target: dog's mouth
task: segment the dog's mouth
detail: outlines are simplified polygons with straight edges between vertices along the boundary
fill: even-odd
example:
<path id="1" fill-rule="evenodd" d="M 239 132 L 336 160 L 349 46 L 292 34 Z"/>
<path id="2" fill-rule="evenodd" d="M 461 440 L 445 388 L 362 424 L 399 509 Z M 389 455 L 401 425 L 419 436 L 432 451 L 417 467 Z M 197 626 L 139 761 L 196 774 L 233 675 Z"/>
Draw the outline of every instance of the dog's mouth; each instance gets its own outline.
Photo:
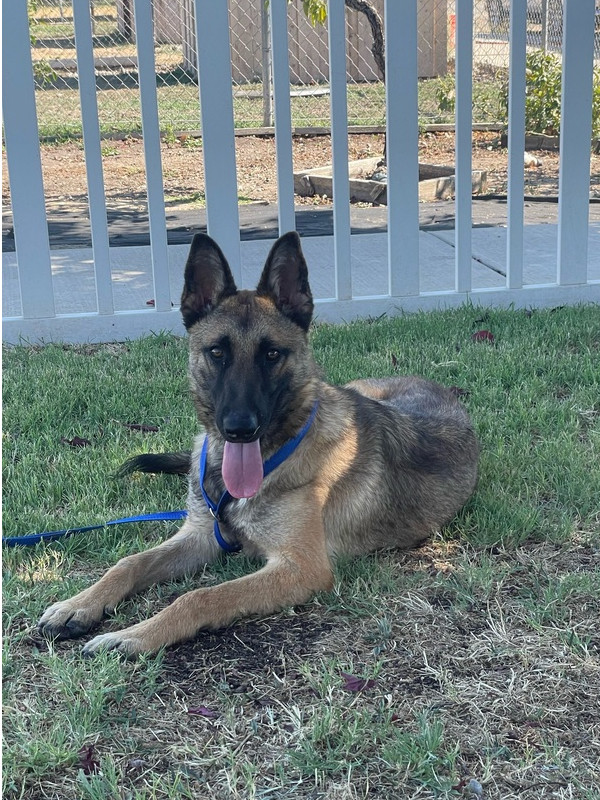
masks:
<path id="1" fill-rule="evenodd" d="M 224 446 L 222 466 L 222 475 L 227 491 L 234 497 L 239 499 L 253 497 L 258 491 L 263 481 L 263 464 L 259 438 L 254 441 L 245 443 L 226 441 Z"/>

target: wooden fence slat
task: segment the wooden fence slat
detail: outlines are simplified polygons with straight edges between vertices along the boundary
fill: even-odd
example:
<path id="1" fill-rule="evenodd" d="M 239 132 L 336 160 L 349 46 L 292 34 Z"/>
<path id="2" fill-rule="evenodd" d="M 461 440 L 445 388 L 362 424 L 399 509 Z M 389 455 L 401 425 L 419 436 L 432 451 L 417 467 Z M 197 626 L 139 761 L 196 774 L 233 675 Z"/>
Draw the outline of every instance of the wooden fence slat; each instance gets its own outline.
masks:
<path id="1" fill-rule="evenodd" d="M 389 292 L 392 296 L 415 295 L 419 293 L 419 218 L 418 111 L 417 52 L 417 9 L 415 3 L 399 4 L 394 0 L 385 0 L 385 24 L 390 36 L 398 39 L 394 47 L 386 47 L 386 62 L 387 172 Z"/>
<path id="2" fill-rule="evenodd" d="M 3 78 L 3 113 L 4 137 L 10 181 L 14 236 L 18 261 L 23 318 L 34 318 L 54 317 L 55 311 L 38 131 L 27 6 L 26 2 L 9 2 L 3 7 L 2 56 Z"/>
<path id="3" fill-rule="evenodd" d="M 564 24 L 561 114 L 561 130 L 557 280 L 561 285 L 586 283 L 587 276 L 589 205 L 590 157 L 592 105 L 595 0 L 564 0 Z"/>
<path id="4" fill-rule="evenodd" d="M 334 223 L 334 264 L 336 295 L 337 300 L 346 300 L 352 298 L 350 219 L 349 190 L 347 93 L 346 67 L 346 21 L 344 0 L 328 0 L 328 21 L 330 76 L 330 100 L 332 135 L 332 185 L 334 201 L 333 219 Z"/>
<path id="5" fill-rule="evenodd" d="M 200 99 L 208 233 L 218 242 L 228 261 L 237 284 L 241 286 L 241 264 L 234 127 L 228 7 L 227 3 L 210 0 L 195 0 L 195 17 Z"/>
<path id="6" fill-rule="evenodd" d="M 90 5 L 87 0 L 73 0 L 73 17 L 76 47 L 78 78 L 87 184 L 88 190 L 88 203 L 92 244 L 98 313 L 103 314 L 113 314 L 114 310 L 106 204 L 97 100 Z"/>
<path id="7" fill-rule="evenodd" d="M 471 260 L 472 242 L 471 238 L 472 220 L 472 141 L 471 127 L 472 119 L 472 73 L 473 51 L 473 5 L 471 0 L 456 0 L 456 127 L 455 142 L 456 156 L 455 179 L 455 205 L 456 291 L 462 292 L 471 290 Z"/>
<path id="8" fill-rule="evenodd" d="M 513 289 L 518 289 L 522 286 L 523 266 L 524 180 L 523 157 L 525 146 L 525 83 L 527 10 L 525 0 L 511 0 L 510 13 L 509 96 L 508 151 L 508 182 L 507 215 L 508 219 L 507 240 L 507 287 Z"/>
<path id="9" fill-rule="evenodd" d="M 134 12 L 135 20 L 144 149 L 151 253 L 155 312 L 171 311 L 171 300 L 168 264 L 167 238 L 160 140 L 160 132 L 156 86 L 156 74 L 154 52 L 154 35 L 151 0 L 134 0 Z"/>

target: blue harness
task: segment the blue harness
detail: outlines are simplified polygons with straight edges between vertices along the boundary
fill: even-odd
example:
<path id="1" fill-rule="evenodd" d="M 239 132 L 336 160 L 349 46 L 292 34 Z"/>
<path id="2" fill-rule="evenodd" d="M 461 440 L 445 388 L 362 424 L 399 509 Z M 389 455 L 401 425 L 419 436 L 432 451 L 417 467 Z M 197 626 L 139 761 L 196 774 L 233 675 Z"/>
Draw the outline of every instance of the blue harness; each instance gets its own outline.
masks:
<path id="1" fill-rule="evenodd" d="M 235 499 L 226 489 L 216 503 L 210 499 L 204 487 L 206 474 L 208 443 L 208 436 L 205 436 L 200 458 L 200 487 L 203 498 L 211 515 L 214 519 L 213 531 L 216 541 L 225 552 L 237 552 L 242 549 L 238 543 L 231 544 L 224 539 L 220 530 L 219 523 L 223 522 L 221 515 L 225 507 Z M 317 400 L 306 423 L 295 437 L 289 440 L 275 453 L 263 463 L 263 474 L 265 478 L 293 453 L 301 442 L 310 428 L 315 418 L 318 407 Z"/>

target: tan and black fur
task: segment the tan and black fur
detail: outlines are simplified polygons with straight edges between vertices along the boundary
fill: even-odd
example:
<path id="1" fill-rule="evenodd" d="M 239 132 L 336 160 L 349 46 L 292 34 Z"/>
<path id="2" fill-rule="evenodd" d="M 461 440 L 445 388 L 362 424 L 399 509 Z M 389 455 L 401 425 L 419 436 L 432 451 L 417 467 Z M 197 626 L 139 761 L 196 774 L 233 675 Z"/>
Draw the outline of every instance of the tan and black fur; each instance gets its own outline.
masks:
<path id="1" fill-rule="evenodd" d="M 202 629 L 224 627 L 240 616 L 269 613 L 307 600 L 316 592 L 332 588 L 332 560 L 339 554 L 359 555 L 381 548 L 417 546 L 454 515 L 471 495 L 476 481 L 478 447 L 468 414 L 450 390 L 418 377 L 355 381 L 341 388 L 323 382 L 306 339 L 314 308 L 306 265 L 296 233 L 283 235 L 271 250 L 256 291 L 238 291 L 221 250 L 207 235 L 195 236 L 186 267 L 181 309 L 189 335 L 189 367 L 192 392 L 198 417 L 209 438 L 205 491 L 216 500 L 224 490 L 221 465 L 225 440 L 259 438 L 264 460 L 301 429 L 318 399 L 317 417 L 295 452 L 266 479 L 252 498 L 233 501 L 226 509 L 221 530 L 226 540 L 239 542 L 245 553 L 262 559 L 265 565 L 253 574 L 212 587 L 188 592 L 155 616 L 123 630 L 97 635 L 83 649 L 87 655 L 102 649 L 117 649 L 130 656 L 194 637 Z M 123 558 L 92 587 L 47 609 L 38 625 L 48 636 L 71 637 L 86 633 L 124 598 L 153 584 L 191 574 L 218 558 L 221 552 L 213 534 L 213 521 L 200 494 L 198 461 L 204 434 L 197 437 L 194 453 L 140 458 L 140 468 L 189 472 L 188 517 L 174 537 L 145 552 Z"/>

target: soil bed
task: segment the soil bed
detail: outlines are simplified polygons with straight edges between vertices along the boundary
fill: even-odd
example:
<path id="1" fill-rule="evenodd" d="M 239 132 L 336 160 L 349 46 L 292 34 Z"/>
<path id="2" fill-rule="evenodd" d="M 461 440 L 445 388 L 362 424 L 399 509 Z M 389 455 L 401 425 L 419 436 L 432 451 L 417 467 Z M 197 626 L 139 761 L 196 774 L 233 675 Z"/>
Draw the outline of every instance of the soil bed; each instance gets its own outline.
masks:
<path id="1" fill-rule="evenodd" d="M 83 148 L 80 142 L 42 146 L 42 164 L 48 211 L 86 213 L 87 199 L 86 171 Z M 125 140 L 104 140 L 102 146 L 107 205 L 109 210 L 147 206 L 143 145 L 140 139 L 129 138 Z M 170 208 L 202 206 L 204 202 L 204 171 L 201 140 L 189 138 L 173 138 L 161 145 L 166 205 Z M 277 180 L 275 162 L 275 145 L 273 137 L 239 136 L 236 140 L 239 202 L 265 201 L 274 204 L 277 199 Z M 473 136 L 473 169 L 487 171 L 487 190 L 489 194 L 507 194 L 507 150 L 501 147 L 499 133 L 474 131 Z M 542 165 L 525 169 L 525 195 L 556 196 L 558 192 L 559 151 L 534 151 Z M 293 147 L 294 171 L 324 166 L 331 163 L 331 144 L 329 135 L 309 137 L 295 137 Z M 430 164 L 455 165 L 454 132 L 440 132 L 421 135 L 419 145 L 419 160 Z M 349 159 L 354 160 L 382 155 L 385 138 L 380 134 L 351 134 L 349 138 Z M 591 154 L 591 196 L 600 197 L 600 154 Z M 310 205 L 327 205 L 331 203 L 330 197 L 296 197 L 296 203 Z M 3 199 L 5 206 L 11 202 L 3 153 Z"/>

